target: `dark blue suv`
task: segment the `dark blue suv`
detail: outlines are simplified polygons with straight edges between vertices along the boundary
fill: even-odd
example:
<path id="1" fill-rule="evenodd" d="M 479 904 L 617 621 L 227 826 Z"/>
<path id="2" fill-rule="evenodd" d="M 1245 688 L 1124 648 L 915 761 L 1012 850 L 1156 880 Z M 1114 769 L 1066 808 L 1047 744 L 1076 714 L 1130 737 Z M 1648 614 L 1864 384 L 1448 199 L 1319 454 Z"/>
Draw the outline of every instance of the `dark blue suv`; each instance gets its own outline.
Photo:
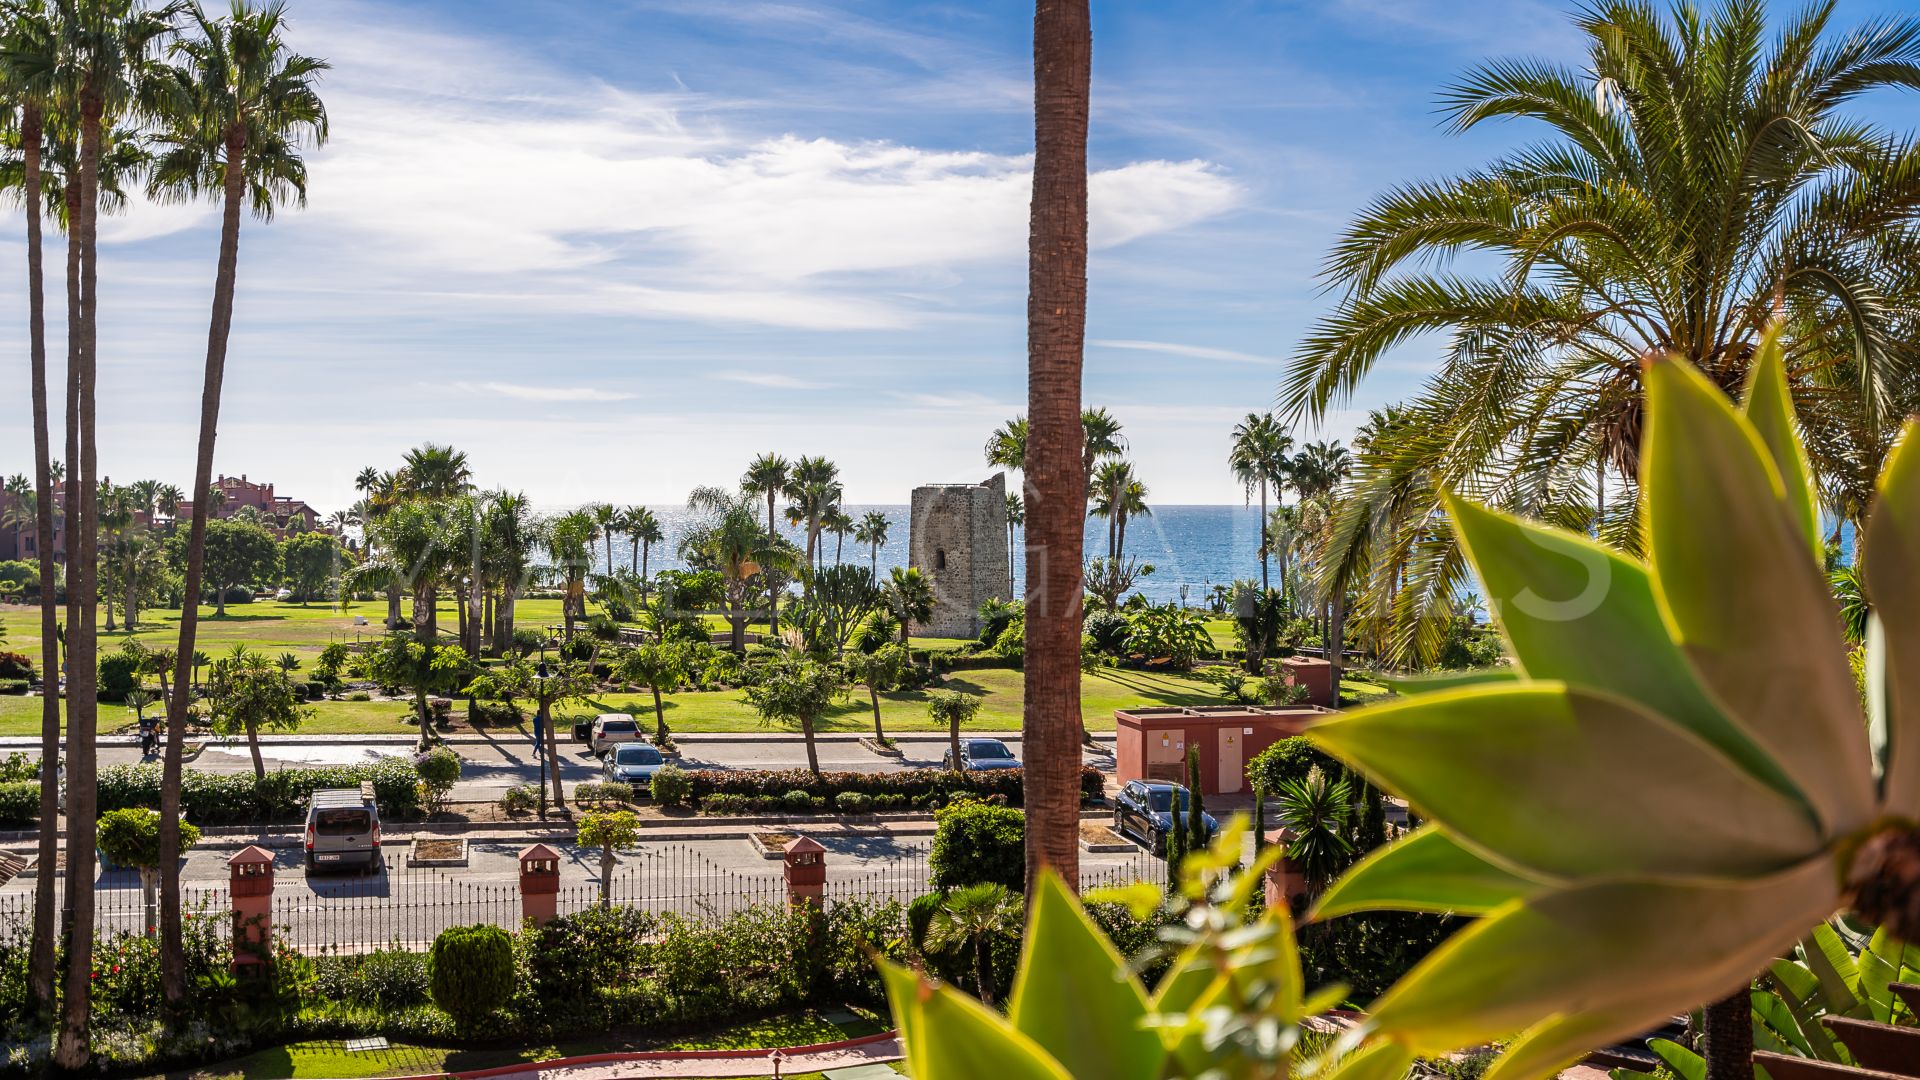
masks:
<path id="1" fill-rule="evenodd" d="M 1176 806 L 1184 818 L 1189 808 L 1189 792 L 1184 786 L 1162 781 L 1135 780 L 1124 784 L 1115 799 L 1113 827 L 1121 835 L 1135 838 L 1148 845 L 1156 853 L 1164 850 L 1166 836 L 1173 828 L 1172 815 Z M 1203 813 L 1205 837 L 1189 838 L 1190 845 L 1197 847 L 1209 841 L 1219 826 L 1213 815 Z"/>

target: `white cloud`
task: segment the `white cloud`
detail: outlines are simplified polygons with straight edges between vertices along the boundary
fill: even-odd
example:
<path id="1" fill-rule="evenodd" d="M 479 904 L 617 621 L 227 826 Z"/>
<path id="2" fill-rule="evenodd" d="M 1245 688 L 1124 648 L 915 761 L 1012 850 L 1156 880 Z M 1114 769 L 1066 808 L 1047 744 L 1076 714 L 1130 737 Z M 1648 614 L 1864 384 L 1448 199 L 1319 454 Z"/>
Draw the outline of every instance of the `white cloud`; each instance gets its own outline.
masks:
<path id="1" fill-rule="evenodd" d="M 635 399 L 635 394 L 592 387 L 537 386 L 500 382 L 457 382 L 453 386 L 469 393 L 501 397 L 534 402 L 617 402 Z"/>
<path id="2" fill-rule="evenodd" d="M 1276 365 L 1282 362 L 1276 359 L 1235 350 L 1179 343 L 1139 340 L 1111 339 L 1098 339 L 1088 342 L 1092 346 L 1114 349 L 1151 352 L 1199 359 L 1263 365 Z"/>
<path id="3" fill-rule="evenodd" d="M 817 390 L 830 388 L 831 384 L 809 380 L 775 372 L 762 372 L 733 370 L 720 372 L 710 375 L 712 379 L 774 389 L 799 390 Z"/>

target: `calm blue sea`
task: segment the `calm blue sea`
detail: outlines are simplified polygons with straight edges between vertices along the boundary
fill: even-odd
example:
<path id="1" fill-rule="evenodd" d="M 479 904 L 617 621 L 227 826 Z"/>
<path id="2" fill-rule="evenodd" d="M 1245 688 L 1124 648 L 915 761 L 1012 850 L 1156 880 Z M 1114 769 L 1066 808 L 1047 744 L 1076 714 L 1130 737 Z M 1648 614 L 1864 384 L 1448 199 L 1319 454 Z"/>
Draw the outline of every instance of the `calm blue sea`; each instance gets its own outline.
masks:
<path id="1" fill-rule="evenodd" d="M 1181 601 L 1184 587 L 1188 604 L 1200 606 L 1212 585 L 1258 576 L 1259 507 L 1189 505 L 1154 507 L 1151 517 L 1128 521 L 1127 551 L 1155 567 L 1155 573 L 1141 582 L 1138 590 L 1155 602 Z M 894 566 L 906 564 L 909 540 L 909 507 L 902 505 L 850 505 L 845 509 L 856 521 L 871 509 L 884 512 L 891 523 L 888 540 L 878 551 L 878 567 L 883 576 Z M 692 517 L 684 507 L 653 507 L 666 530 L 669 542 L 652 550 L 649 563 L 652 569 L 682 568 L 674 549 Z M 1087 551 L 1103 554 L 1106 543 L 1106 522 L 1090 518 L 1087 528 Z M 848 538 L 840 555 L 845 561 L 867 563 L 869 551 Z M 614 545 L 614 562 L 622 566 L 629 564 L 630 547 L 618 537 Z M 1024 577 L 1020 566 L 1024 536 L 1016 536 L 1015 556 L 1016 582 L 1024 590 Z M 828 559 L 834 557 L 834 537 L 826 536 Z M 795 542 L 804 542 L 801 532 L 783 528 Z"/>

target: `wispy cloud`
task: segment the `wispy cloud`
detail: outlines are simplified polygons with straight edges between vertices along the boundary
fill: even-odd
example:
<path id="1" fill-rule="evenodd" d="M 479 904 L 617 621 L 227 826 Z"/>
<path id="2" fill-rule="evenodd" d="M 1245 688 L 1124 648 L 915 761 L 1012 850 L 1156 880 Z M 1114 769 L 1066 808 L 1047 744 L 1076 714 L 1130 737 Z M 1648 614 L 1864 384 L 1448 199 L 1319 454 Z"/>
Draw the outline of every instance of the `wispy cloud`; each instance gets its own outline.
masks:
<path id="1" fill-rule="evenodd" d="M 472 394 L 487 395 L 534 402 L 616 402 L 632 400 L 637 396 L 632 393 L 589 387 L 539 386 L 491 381 L 487 382 L 460 382 L 453 384 L 456 388 Z"/>
<path id="2" fill-rule="evenodd" d="M 810 380 L 775 372 L 760 372 L 740 370 L 732 370 L 711 374 L 710 378 L 717 380 L 775 389 L 796 390 L 818 390 L 830 388 L 832 384 Z"/>
<path id="3" fill-rule="evenodd" d="M 1111 339 L 1098 339 L 1088 342 L 1092 346 L 1113 349 L 1148 352 L 1180 356 L 1197 359 L 1246 364 L 1277 365 L 1283 362 L 1278 359 L 1235 350 L 1180 343 L 1143 340 Z"/>

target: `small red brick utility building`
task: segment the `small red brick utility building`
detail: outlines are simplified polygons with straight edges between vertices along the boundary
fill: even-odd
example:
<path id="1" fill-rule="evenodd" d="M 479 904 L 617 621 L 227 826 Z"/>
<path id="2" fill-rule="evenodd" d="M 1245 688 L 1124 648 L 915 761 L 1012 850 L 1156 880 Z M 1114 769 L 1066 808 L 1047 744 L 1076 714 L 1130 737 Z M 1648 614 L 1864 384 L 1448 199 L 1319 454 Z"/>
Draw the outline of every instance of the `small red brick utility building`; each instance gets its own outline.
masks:
<path id="1" fill-rule="evenodd" d="M 1185 761 L 1189 746 L 1199 746 L 1200 788 L 1205 795 L 1233 794 L 1246 790 L 1246 765 L 1254 756 L 1280 740 L 1298 735 L 1312 721 L 1331 712 L 1310 704 L 1273 708 L 1225 705 L 1189 707 L 1145 707 L 1116 711 L 1116 770 L 1119 783 L 1137 779 L 1164 780 L 1185 784 Z"/>

